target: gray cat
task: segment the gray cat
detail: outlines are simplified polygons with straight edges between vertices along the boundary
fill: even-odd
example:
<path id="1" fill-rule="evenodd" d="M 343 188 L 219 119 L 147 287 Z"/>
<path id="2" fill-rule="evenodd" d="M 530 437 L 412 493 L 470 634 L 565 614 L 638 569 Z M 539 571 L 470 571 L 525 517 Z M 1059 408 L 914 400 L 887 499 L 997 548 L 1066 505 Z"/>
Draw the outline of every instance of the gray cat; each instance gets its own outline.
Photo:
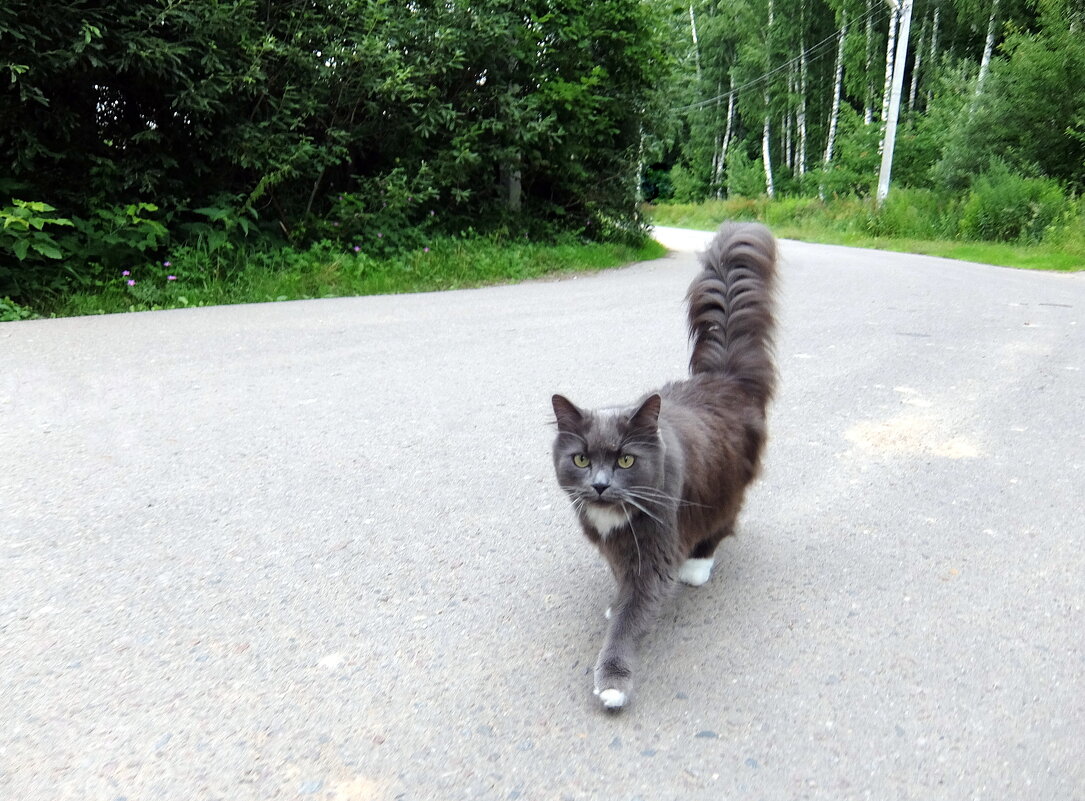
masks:
<path id="1" fill-rule="evenodd" d="M 761 225 L 726 223 L 701 257 L 703 269 L 687 291 L 689 335 L 692 343 L 689 379 L 668 384 L 630 406 L 583 410 L 559 394 L 552 398 L 558 433 L 552 451 L 558 483 L 570 498 L 585 535 L 607 559 L 619 588 L 607 615 L 611 622 L 594 670 L 594 691 L 607 709 L 624 707 L 631 694 L 637 647 L 679 581 L 696 587 L 708 581 L 718 543 L 732 533 L 747 487 L 757 475 L 766 435 L 766 407 L 773 394 L 776 380 L 773 352 L 776 247 L 772 235 Z"/>

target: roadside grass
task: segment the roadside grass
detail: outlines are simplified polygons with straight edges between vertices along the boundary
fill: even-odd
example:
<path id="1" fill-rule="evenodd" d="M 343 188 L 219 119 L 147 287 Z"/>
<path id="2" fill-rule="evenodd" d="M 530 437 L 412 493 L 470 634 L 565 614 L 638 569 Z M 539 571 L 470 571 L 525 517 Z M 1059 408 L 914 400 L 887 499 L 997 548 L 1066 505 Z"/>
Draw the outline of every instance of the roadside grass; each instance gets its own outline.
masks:
<path id="1" fill-rule="evenodd" d="M 665 204 L 645 207 L 645 212 L 654 224 L 712 231 L 725 219 L 760 221 L 771 227 L 777 237 L 824 244 L 832 244 L 921 254 L 1017 268 L 1067 272 L 1085 270 L 1085 205 L 1079 200 L 1078 210 L 1058 228 L 1048 231 L 1041 242 L 997 242 L 968 240 L 955 237 L 958 209 L 929 193 L 905 190 L 890 198 L 883 210 L 876 209 L 871 201 L 856 199 L 841 199 L 823 202 L 815 198 L 791 198 L 773 201 L 763 198 L 706 201 L 698 204 Z"/>
<path id="2" fill-rule="evenodd" d="M 305 251 L 279 250 L 213 252 L 182 248 L 160 265 L 135 267 L 114 278 L 77 292 L 43 301 L 30 309 L 23 305 L 2 319 L 23 319 L 30 316 L 72 316 L 304 299 L 449 290 L 521 281 L 540 277 L 594 271 L 661 257 L 667 250 L 651 239 L 639 246 L 571 240 L 550 244 L 511 241 L 495 237 L 437 239 L 427 249 L 379 258 L 344 250 L 330 243 L 320 243 Z"/>

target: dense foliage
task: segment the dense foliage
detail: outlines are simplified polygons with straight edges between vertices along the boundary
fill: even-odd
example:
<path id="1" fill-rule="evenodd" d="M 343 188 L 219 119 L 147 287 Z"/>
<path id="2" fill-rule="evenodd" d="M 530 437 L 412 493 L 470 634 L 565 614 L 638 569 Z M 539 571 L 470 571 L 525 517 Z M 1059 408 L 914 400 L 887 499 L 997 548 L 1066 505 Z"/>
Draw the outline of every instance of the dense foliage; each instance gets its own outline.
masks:
<path id="1" fill-rule="evenodd" d="M 166 0 L 5 0 L 0 10 L 0 151 L 0 207 L 9 218 L 33 216 L 33 222 L 0 238 L 0 294 L 18 298 L 102 280 L 137 262 L 161 261 L 175 247 L 201 247 L 206 255 L 248 240 L 306 247 L 324 241 L 373 253 L 420 246 L 426 237 L 474 229 L 543 234 L 572 230 L 596 239 L 638 238 L 635 171 L 640 132 L 664 58 L 652 9 L 640 0 L 537 0 L 512 4 L 496 0 L 390 3 L 383 0 L 189 0 L 183 4 Z"/>

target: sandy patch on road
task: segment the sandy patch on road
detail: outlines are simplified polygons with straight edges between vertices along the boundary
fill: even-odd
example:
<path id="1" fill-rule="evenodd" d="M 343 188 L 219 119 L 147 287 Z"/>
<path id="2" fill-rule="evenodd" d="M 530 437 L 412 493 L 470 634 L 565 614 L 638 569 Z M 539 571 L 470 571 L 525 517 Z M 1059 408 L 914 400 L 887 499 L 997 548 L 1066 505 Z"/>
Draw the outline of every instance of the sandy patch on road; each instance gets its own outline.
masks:
<path id="1" fill-rule="evenodd" d="M 887 419 L 864 421 L 853 426 L 845 432 L 845 437 L 861 452 L 890 456 L 932 455 L 944 458 L 955 459 L 978 458 L 982 451 L 975 442 L 967 437 L 950 433 L 934 416 L 904 413 Z"/>

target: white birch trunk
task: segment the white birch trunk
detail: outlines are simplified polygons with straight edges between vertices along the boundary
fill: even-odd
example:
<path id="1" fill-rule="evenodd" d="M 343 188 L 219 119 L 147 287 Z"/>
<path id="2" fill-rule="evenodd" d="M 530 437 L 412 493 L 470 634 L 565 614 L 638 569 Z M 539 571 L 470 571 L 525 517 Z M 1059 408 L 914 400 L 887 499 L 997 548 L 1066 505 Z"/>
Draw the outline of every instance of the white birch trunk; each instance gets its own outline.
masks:
<path id="1" fill-rule="evenodd" d="M 691 33 L 691 37 L 694 49 L 695 62 L 698 84 L 702 78 L 701 62 L 699 50 L 699 44 L 693 3 L 691 2 L 689 6 L 689 13 Z"/>
<path id="2" fill-rule="evenodd" d="M 728 103 L 726 127 L 717 162 L 717 171 L 715 175 L 715 181 L 717 188 L 717 198 L 722 198 L 724 193 L 723 182 L 723 173 L 726 163 L 726 159 L 732 134 L 735 105 L 734 77 L 732 73 L 730 77 L 730 91 L 728 95 Z"/>
<path id="3" fill-rule="evenodd" d="M 842 17 L 843 24 L 838 37 L 838 41 L 833 92 L 826 147 L 823 162 L 825 167 L 829 166 L 832 161 L 841 100 L 845 42 L 847 30 L 846 12 L 843 12 Z"/>
<path id="4" fill-rule="evenodd" d="M 807 73 L 808 65 L 803 38 L 800 42 L 801 57 L 799 71 L 799 102 L 797 114 L 798 140 L 797 171 L 799 176 L 805 175 L 806 169 L 807 134 L 806 125 L 806 109 Z"/>
<path id="5" fill-rule="evenodd" d="M 794 95 L 794 64 L 788 67 L 787 88 L 787 102 L 783 117 L 783 140 L 784 162 L 789 170 L 794 170 L 793 152 L 793 123 L 791 111 L 791 99 Z"/>
<path id="6" fill-rule="evenodd" d="M 935 6 L 934 11 L 928 60 L 930 64 L 936 67 L 938 62 L 938 39 L 940 19 L 940 6 Z M 933 86 L 927 92 L 927 106 L 928 109 L 933 96 Z"/>
<path id="7" fill-rule="evenodd" d="M 882 107 L 880 120 L 883 124 L 888 117 L 888 113 L 893 75 L 897 30 L 900 14 L 900 5 L 898 0 L 890 0 L 892 7 L 889 23 L 887 42 L 885 74 L 882 101 Z"/>
<path id="8" fill-rule="evenodd" d="M 717 81 L 715 109 L 715 113 L 713 121 L 714 137 L 710 174 L 713 177 L 709 180 L 714 180 L 718 172 L 720 155 L 721 134 L 719 127 L 719 117 L 720 99 L 722 96 L 722 84 Z"/>
<path id="9" fill-rule="evenodd" d="M 874 91 L 872 71 L 873 67 L 873 38 L 874 34 L 873 21 L 873 4 L 876 0 L 867 0 L 865 62 L 864 66 L 866 79 L 866 93 L 864 99 L 864 125 L 870 125 L 873 121 L 873 95 Z"/>
<path id="10" fill-rule="evenodd" d="M 771 156 L 770 96 L 767 87 L 764 93 L 765 111 L 762 144 L 763 163 L 766 180 L 766 193 L 769 198 L 774 198 L 774 183 Z M 774 0 L 768 0 L 767 9 L 768 15 L 766 37 L 766 46 L 768 49 L 772 39 L 772 28 L 774 21 Z"/>
<path id="11" fill-rule="evenodd" d="M 774 185 L 770 146 L 771 140 L 771 133 L 770 116 L 767 110 L 765 112 L 762 145 L 762 152 L 766 183 L 766 193 L 769 198 L 774 198 Z M 767 107 L 770 99 L 766 92 L 764 99 Z"/>
<path id="12" fill-rule="evenodd" d="M 996 21 L 999 3 L 999 0 L 992 0 L 991 9 L 985 42 L 980 64 L 976 87 L 975 96 L 977 99 L 982 93 L 984 84 L 988 75 L 990 63 L 993 51 L 996 29 Z"/>
<path id="13" fill-rule="evenodd" d="M 636 206 L 639 206 L 644 201 L 642 176 L 644 175 L 644 163 L 645 141 L 643 126 L 639 127 L 638 158 L 636 172 L 634 176 L 634 193 Z"/>
<path id="14" fill-rule="evenodd" d="M 924 18 L 923 24 L 920 35 L 919 42 L 916 48 L 912 72 L 911 73 L 910 84 L 908 96 L 907 110 L 910 112 L 914 111 L 923 52 L 928 30 L 929 18 Z"/>

